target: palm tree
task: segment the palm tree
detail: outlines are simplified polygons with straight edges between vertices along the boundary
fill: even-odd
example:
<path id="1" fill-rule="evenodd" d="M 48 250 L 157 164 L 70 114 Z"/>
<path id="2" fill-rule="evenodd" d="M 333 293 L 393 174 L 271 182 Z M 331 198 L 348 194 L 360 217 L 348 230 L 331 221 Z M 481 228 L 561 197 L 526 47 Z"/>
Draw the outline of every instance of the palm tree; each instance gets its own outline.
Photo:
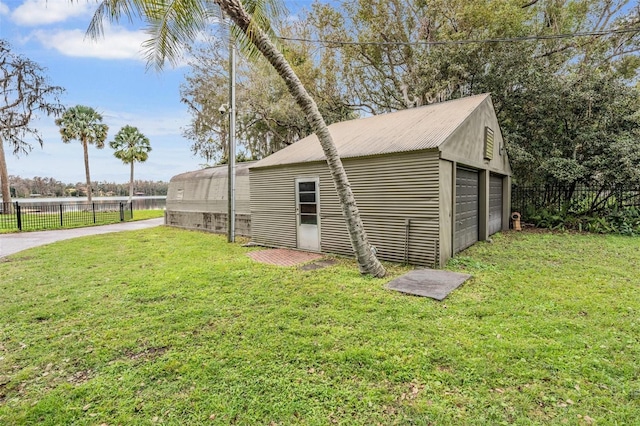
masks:
<path id="1" fill-rule="evenodd" d="M 66 110 L 62 117 L 55 120 L 56 125 L 60 127 L 60 134 L 64 143 L 68 143 L 73 140 L 79 140 L 83 146 L 88 203 L 92 202 L 92 192 L 89 168 L 88 149 L 88 144 L 94 144 L 98 149 L 102 149 L 107 136 L 108 126 L 102 123 L 102 116 L 92 108 L 82 105 L 78 105 Z"/>
<path id="2" fill-rule="evenodd" d="M 306 90 L 291 66 L 269 37 L 270 29 L 265 13 L 270 10 L 277 12 L 281 11 L 279 0 L 171 0 L 160 2 L 149 0 L 102 0 L 94 15 L 88 30 L 89 34 L 95 36 L 101 35 L 103 18 L 107 16 L 114 20 L 119 20 L 124 13 L 130 19 L 134 13 L 146 20 L 153 37 L 146 44 L 149 54 L 149 60 L 160 68 L 166 59 L 175 60 L 180 48 L 194 41 L 199 34 L 210 22 L 221 11 L 234 22 L 234 36 L 249 55 L 255 54 L 256 50 L 265 57 L 284 81 L 288 89 L 303 112 L 319 140 L 325 154 L 345 219 L 350 238 L 361 272 L 380 277 L 385 276 L 385 270 L 376 257 L 369 243 L 351 187 L 329 130 L 315 102 Z"/>
<path id="3" fill-rule="evenodd" d="M 118 159 L 122 160 L 124 164 L 130 164 L 129 200 L 131 204 L 133 195 L 134 183 L 134 162 L 145 162 L 148 158 L 148 153 L 152 150 L 149 139 L 139 131 L 137 127 L 126 125 L 118 131 L 113 140 L 109 142 L 110 147 L 115 150 L 114 155 Z"/>

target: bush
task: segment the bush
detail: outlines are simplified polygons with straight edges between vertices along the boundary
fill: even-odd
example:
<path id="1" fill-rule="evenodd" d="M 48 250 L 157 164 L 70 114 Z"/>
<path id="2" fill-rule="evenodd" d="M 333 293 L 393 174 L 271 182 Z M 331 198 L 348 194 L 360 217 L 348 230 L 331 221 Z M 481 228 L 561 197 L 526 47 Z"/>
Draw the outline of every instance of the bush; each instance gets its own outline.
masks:
<path id="1" fill-rule="evenodd" d="M 573 230 L 584 231 L 603 234 L 616 234 L 633 236 L 640 235 L 640 210 L 635 207 L 626 207 L 622 209 L 612 209 L 604 211 L 598 214 L 586 215 L 582 215 L 571 212 L 563 212 L 556 210 L 547 208 L 528 213 L 526 217 L 527 222 L 530 222 L 537 227 L 555 230 Z"/>

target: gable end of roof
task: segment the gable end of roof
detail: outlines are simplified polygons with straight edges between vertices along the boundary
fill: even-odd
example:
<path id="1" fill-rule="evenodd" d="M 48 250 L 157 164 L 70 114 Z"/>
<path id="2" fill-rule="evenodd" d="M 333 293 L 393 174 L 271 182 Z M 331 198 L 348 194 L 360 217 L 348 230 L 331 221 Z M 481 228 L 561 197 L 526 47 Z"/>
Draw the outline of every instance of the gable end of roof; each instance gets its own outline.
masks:
<path id="1" fill-rule="evenodd" d="M 335 123 L 329 126 L 330 131 L 339 154 L 341 158 L 352 158 L 431 149 L 437 149 L 450 138 L 461 125 L 485 102 L 490 99 L 489 93 L 463 98 L 364 118 Z M 326 158 L 317 137 L 313 134 L 257 162 L 251 168 L 271 167 L 281 165 L 322 161 Z"/>

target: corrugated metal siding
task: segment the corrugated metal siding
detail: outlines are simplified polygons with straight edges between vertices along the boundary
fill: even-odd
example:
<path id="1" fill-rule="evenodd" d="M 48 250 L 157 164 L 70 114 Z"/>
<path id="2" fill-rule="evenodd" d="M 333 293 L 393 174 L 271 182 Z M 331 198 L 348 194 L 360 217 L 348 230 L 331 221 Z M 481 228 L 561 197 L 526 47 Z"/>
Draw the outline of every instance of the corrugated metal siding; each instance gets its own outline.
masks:
<path id="1" fill-rule="evenodd" d="M 276 168 L 252 170 L 250 176 L 252 231 L 252 240 L 257 243 L 270 246 L 297 247 L 295 184 L 295 179 L 301 177 L 313 177 L 325 174 L 329 177 L 326 165 L 321 163 L 307 165 L 304 167 L 296 165 L 284 168 Z"/>
<path id="2" fill-rule="evenodd" d="M 344 162 L 370 243 L 377 247 L 379 257 L 384 260 L 403 262 L 408 259 L 409 264 L 434 265 L 438 233 L 439 190 L 438 185 L 438 159 L 436 150 L 431 152 L 418 152 L 357 159 L 346 159 Z M 322 204 L 323 216 L 327 214 L 327 207 L 333 214 L 331 226 L 327 226 L 327 221 L 323 219 L 321 241 L 323 250 L 351 255 L 352 251 L 335 190 L 331 192 L 324 190 L 323 194 L 329 193 L 331 197 L 324 197 Z M 406 219 L 409 219 L 409 250 L 406 254 Z M 333 188 L 333 184 L 330 180 L 322 183 Z"/>
<path id="3" fill-rule="evenodd" d="M 173 177 L 169 184 L 167 199 L 167 211 L 222 213 L 228 213 L 228 167 L 223 165 L 181 174 Z M 249 166 L 256 162 L 237 163 L 236 170 L 236 212 L 240 214 L 250 214 Z"/>
<path id="4" fill-rule="evenodd" d="M 413 264 L 431 266 L 436 263 L 439 231 L 439 198 L 438 175 L 439 162 L 437 150 L 343 160 L 371 244 L 376 246 L 380 259 L 398 262 L 408 261 Z M 352 250 L 343 216 L 330 174 L 325 163 L 308 163 L 282 167 L 251 170 L 252 239 L 258 243 L 269 245 L 296 247 L 296 233 L 294 182 L 295 177 L 309 177 L 318 176 L 320 180 L 320 208 L 321 250 L 351 256 Z M 408 247 L 405 225 L 407 218 L 409 222 Z"/>
<path id="5" fill-rule="evenodd" d="M 453 132 L 486 100 L 491 98 L 487 93 L 395 112 L 332 124 L 329 127 L 337 149 L 342 159 L 430 149 L 437 148 L 450 137 Z M 310 135 L 258 162 L 254 167 L 269 167 L 281 165 L 320 161 L 326 159 L 316 136 Z"/>

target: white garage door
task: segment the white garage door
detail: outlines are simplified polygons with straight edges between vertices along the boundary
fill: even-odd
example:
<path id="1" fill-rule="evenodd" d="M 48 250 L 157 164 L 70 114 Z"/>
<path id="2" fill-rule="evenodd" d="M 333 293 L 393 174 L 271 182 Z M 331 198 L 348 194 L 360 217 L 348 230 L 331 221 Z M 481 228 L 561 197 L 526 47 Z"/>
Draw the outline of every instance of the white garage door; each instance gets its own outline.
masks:
<path id="1" fill-rule="evenodd" d="M 478 241 L 479 193 L 478 171 L 458 168 L 456 172 L 456 209 L 455 220 L 454 243 L 454 252 L 456 253 L 470 246 Z"/>
<path id="2" fill-rule="evenodd" d="M 503 180 L 502 176 L 496 175 L 491 175 L 490 178 L 489 205 L 489 235 L 494 234 L 502 229 L 503 195 Z"/>

